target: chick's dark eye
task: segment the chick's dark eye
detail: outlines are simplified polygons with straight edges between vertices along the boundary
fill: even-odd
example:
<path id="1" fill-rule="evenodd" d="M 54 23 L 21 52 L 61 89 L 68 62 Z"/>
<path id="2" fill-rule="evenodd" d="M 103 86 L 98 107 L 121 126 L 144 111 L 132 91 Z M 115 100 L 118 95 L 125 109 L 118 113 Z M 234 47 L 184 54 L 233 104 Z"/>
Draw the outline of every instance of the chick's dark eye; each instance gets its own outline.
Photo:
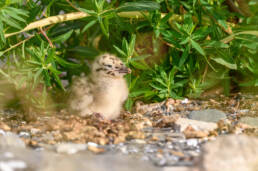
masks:
<path id="1" fill-rule="evenodd" d="M 106 65 L 104 65 L 110 68 L 113 66 L 108 64 Z"/>

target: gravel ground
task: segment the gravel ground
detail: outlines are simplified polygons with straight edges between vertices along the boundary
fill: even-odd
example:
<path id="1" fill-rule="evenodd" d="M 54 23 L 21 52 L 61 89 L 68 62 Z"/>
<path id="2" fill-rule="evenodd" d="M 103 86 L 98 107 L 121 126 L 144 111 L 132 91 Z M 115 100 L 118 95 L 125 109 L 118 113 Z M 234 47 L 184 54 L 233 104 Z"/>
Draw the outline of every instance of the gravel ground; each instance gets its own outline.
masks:
<path id="1" fill-rule="evenodd" d="M 0 147 L 18 145 L 22 144 L 28 148 L 71 154 L 86 150 L 96 154 L 131 156 L 141 161 L 151 162 L 155 166 L 159 167 L 182 166 L 193 166 L 198 160 L 202 152 L 201 147 L 208 141 L 214 140 L 218 136 L 226 134 L 239 134 L 258 135 L 258 123 L 249 123 L 246 119 L 242 123 L 241 118 L 248 117 L 257 119 L 258 113 L 258 109 L 257 96 L 250 96 L 238 94 L 230 97 L 219 96 L 221 97 L 195 100 L 183 99 L 185 100 L 177 100 L 169 99 L 161 103 L 145 104 L 141 102 L 137 102 L 133 113 L 124 112 L 119 119 L 110 121 L 104 120 L 97 115 L 82 117 L 63 111 L 57 112 L 47 116 L 39 116 L 33 121 L 24 121 L 20 114 L 12 110 L 2 110 L 0 124 L 0 137 L 9 134 L 13 134 L 11 140 L 0 140 Z"/>

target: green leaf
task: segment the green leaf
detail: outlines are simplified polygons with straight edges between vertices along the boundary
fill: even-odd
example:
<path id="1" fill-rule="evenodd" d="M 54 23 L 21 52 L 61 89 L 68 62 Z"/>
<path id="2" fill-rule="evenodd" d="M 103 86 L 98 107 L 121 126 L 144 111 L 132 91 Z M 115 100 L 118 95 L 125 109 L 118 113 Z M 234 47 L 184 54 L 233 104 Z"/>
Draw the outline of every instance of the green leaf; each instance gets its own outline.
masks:
<path id="1" fill-rule="evenodd" d="M 96 7 L 98 12 L 101 12 L 103 9 L 104 5 L 106 1 L 104 0 L 94 0 L 95 4 L 95 8 Z"/>
<path id="2" fill-rule="evenodd" d="M 142 1 L 140 2 L 128 2 L 123 4 L 116 9 L 117 12 L 136 11 L 152 11 L 160 9 L 160 5 L 156 2 L 148 1 Z"/>
<path id="3" fill-rule="evenodd" d="M 59 73 L 61 72 L 54 69 L 55 68 L 50 67 L 50 69 L 53 73 L 53 75 L 57 84 L 60 88 L 62 88 L 63 91 L 64 89 L 64 88 L 62 84 L 61 80 L 58 75 L 58 73 Z"/>
<path id="4" fill-rule="evenodd" d="M 132 37 L 129 45 L 129 51 L 128 49 L 129 53 L 128 51 L 129 56 L 133 56 L 135 44 L 136 39 L 136 35 L 134 34 L 130 37 Z"/>
<path id="5" fill-rule="evenodd" d="M 130 64 L 134 67 L 141 70 L 146 70 L 150 68 L 146 65 L 142 63 L 134 61 L 130 61 Z"/>
<path id="6" fill-rule="evenodd" d="M 1 11 L 6 13 L 11 17 L 17 20 L 25 23 L 26 21 L 26 20 L 18 15 L 16 14 L 18 13 L 16 13 L 11 10 L 7 8 Z"/>
<path id="7" fill-rule="evenodd" d="M 43 64 L 37 61 L 29 60 L 28 60 L 25 62 L 36 65 L 40 65 L 41 66 Z"/>
<path id="8" fill-rule="evenodd" d="M 175 73 L 177 72 L 177 67 L 173 67 L 169 73 L 169 78 L 170 84 L 173 84 L 174 82 Z"/>
<path id="9" fill-rule="evenodd" d="M 127 56 L 129 56 L 128 53 L 128 49 L 129 49 L 127 40 L 124 38 L 123 37 L 122 44 L 122 48 L 125 53 L 126 51 Z"/>
<path id="10" fill-rule="evenodd" d="M 16 13 L 17 14 L 22 15 L 28 17 L 30 16 L 27 14 L 30 14 L 26 11 L 22 9 L 19 9 L 8 6 L 8 7 L 5 8 Z"/>
<path id="11" fill-rule="evenodd" d="M 222 58 L 210 58 L 213 60 L 218 63 L 227 67 L 227 68 L 236 70 L 237 69 L 237 65 L 233 63 L 230 63 Z"/>
<path id="12" fill-rule="evenodd" d="M 175 89 L 173 88 L 183 87 L 185 83 L 186 84 L 188 81 L 188 79 L 184 79 L 184 80 L 179 81 L 173 84 L 171 87 L 171 88 Z"/>
<path id="13" fill-rule="evenodd" d="M 204 51 L 198 43 L 191 39 L 192 40 L 190 40 L 193 47 L 194 48 L 202 55 L 205 56 L 205 52 Z"/>
<path id="14" fill-rule="evenodd" d="M 55 1 L 56 0 L 50 0 L 50 2 L 48 2 L 48 4 L 45 10 L 45 14 L 46 16 L 50 16 L 51 14 L 51 8 L 53 4 Z"/>
<path id="15" fill-rule="evenodd" d="M 167 84 L 164 82 L 165 81 L 160 78 L 154 78 L 153 80 L 159 83 L 165 87 L 167 87 Z"/>
<path id="16" fill-rule="evenodd" d="M 66 40 L 70 38 L 73 32 L 73 30 L 70 30 L 70 31 L 64 34 L 58 36 L 51 40 L 54 42 L 57 43 L 62 43 L 66 41 Z"/>
<path id="17" fill-rule="evenodd" d="M 15 4 L 22 3 L 22 0 L 1 0 L 4 1 L 5 4 L 8 5 Z"/>
<path id="18" fill-rule="evenodd" d="M 80 56 L 84 58 L 93 59 L 98 55 L 99 55 L 99 53 L 96 49 L 88 47 L 78 46 L 72 49 L 68 49 L 68 51 L 75 53 L 76 53 Z"/>
<path id="19" fill-rule="evenodd" d="M 138 91 L 134 91 L 129 94 L 129 97 L 137 97 L 146 93 L 148 90 L 136 90 Z"/>
<path id="20" fill-rule="evenodd" d="M 152 90 L 149 90 L 145 92 L 144 96 L 145 98 L 153 96 L 157 93 L 156 92 Z"/>
<path id="21" fill-rule="evenodd" d="M 108 9 L 110 10 L 106 10 L 99 15 L 102 17 L 107 17 L 109 15 L 113 15 L 116 10 L 112 9 Z"/>
<path id="22" fill-rule="evenodd" d="M 98 19 L 101 29 L 104 34 L 108 39 L 109 36 L 109 34 L 108 29 L 109 31 L 108 27 L 109 27 L 107 23 L 107 25 L 103 22 L 103 18 L 99 16 Z"/>
<path id="23" fill-rule="evenodd" d="M 162 90 L 166 90 L 166 88 L 158 86 L 152 83 L 148 84 L 155 89 L 162 91 Z"/>
<path id="24" fill-rule="evenodd" d="M 3 30 L 3 24 L 1 20 L 0 21 L 0 39 L 4 44 L 6 41 Z M 1 57 L 1 53 L 0 55 Z"/>
<path id="25" fill-rule="evenodd" d="M 130 98 L 128 98 L 125 103 L 125 109 L 127 110 L 131 110 L 131 109 L 133 105 L 133 100 Z"/>
<path id="26" fill-rule="evenodd" d="M 190 38 L 191 37 L 188 37 L 186 38 L 180 42 L 180 45 L 183 45 L 189 42 Z"/>
<path id="27" fill-rule="evenodd" d="M 139 79 L 139 76 L 135 77 L 130 83 L 129 88 L 130 90 L 134 88 L 138 79 Z"/>
<path id="28" fill-rule="evenodd" d="M 86 24 L 82 30 L 82 34 L 83 33 L 88 30 L 88 29 L 94 25 L 98 22 L 97 20 L 93 20 L 91 21 L 87 24 Z"/>
<path id="29" fill-rule="evenodd" d="M 97 13 L 96 12 L 92 10 L 88 10 L 83 8 L 79 8 L 79 10 L 83 12 L 93 16 L 97 16 Z"/>
<path id="30" fill-rule="evenodd" d="M 43 71 L 43 68 L 39 68 L 39 70 L 35 73 L 34 80 L 34 85 L 36 83 L 40 75 Z"/>
<path id="31" fill-rule="evenodd" d="M 167 80 L 168 76 L 167 78 L 167 73 L 163 70 L 161 70 L 160 73 L 161 77 L 165 80 Z"/>
<path id="32" fill-rule="evenodd" d="M 243 83 L 237 84 L 244 87 L 249 86 L 256 86 L 257 88 L 258 84 L 258 79 L 253 79 L 255 80 L 248 81 Z"/>
<path id="33" fill-rule="evenodd" d="M 182 67 L 186 60 L 189 54 L 190 48 L 189 44 L 188 46 L 187 44 L 186 48 L 183 53 L 180 59 L 179 63 L 179 67 Z"/>
<path id="34" fill-rule="evenodd" d="M 136 61 L 143 60 L 151 56 L 150 54 L 143 54 L 145 55 L 135 56 L 132 58 L 131 57 L 131 61 Z"/>
<path id="35" fill-rule="evenodd" d="M 64 67 L 69 68 L 77 68 L 81 66 L 80 64 L 76 64 L 68 62 L 65 60 L 57 56 L 54 57 L 58 63 Z"/>
<path id="36" fill-rule="evenodd" d="M 117 51 L 119 54 L 125 57 L 127 57 L 126 53 L 121 50 L 121 49 L 114 45 L 113 46 Z"/>
<path id="37" fill-rule="evenodd" d="M 1 18 L 2 21 L 6 23 L 6 24 L 10 26 L 18 29 L 22 29 L 23 28 L 19 25 L 20 24 L 16 22 L 16 21 L 9 17 L 5 15 L 3 15 L 5 16 Z"/>
<path id="38" fill-rule="evenodd" d="M 220 41 L 209 41 L 208 45 L 205 47 L 210 48 L 229 48 L 229 45 L 224 43 Z"/>

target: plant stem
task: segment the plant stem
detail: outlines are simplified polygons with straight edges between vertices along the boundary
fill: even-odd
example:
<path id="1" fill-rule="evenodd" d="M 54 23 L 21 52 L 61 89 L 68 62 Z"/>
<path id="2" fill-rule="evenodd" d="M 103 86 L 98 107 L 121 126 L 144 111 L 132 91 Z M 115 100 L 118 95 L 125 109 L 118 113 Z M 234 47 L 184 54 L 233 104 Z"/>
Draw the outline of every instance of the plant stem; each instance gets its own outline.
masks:
<path id="1" fill-rule="evenodd" d="M 17 47 L 27 41 L 34 37 L 35 35 L 38 34 L 42 33 L 43 34 L 41 31 L 39 32 L 36 33 L 36 34 L 29 36 L 31 37 L 29 37 L 25 39 L 20 42 L 19 42 L 16 44 L 3 51 L 1 54 L 2 55 L 11 50 Z M 44 30 L 49 30 L 51 27 L 52 26 L 48 27 Z"/>
<path id="2" fill-rule="evenodd" d="M 40 27 L 40 31 L 42 34 L 47 40 L 48 41 L 51 48 L 54 48 L 54 46 L 52 42 L 49 38 L 46 33 L 42 28 L 43 27 Z"/>
<path id="3" fill-rule="evenodd" d="M 65 1 L 73 8 L 78 11 L 81 11 L 74 5 L 73 4 L 73 3 L 68 0 Z"/>
<path id="4" fill-rule="evenodd" d="M 67 21 L 75 20 L 80 19 L 91 15 L 88 14 L 83 12 L 71 12 L 73 13 L 69 13 L 60 15 L 53 16 L 46 18 L 33 22 L 28 25 L 23 29 L 20 31 L 12 33 L 6 34 L 5 33 L 5 38 L 7 38 L 14 35 L 34 29 L 58 23 L 61 23 Z M 138 12 L 121 12 L 117 14 L 121 17 L 128 18 L 135 18 L 137 19 L 144 18 L 145 15 L 148 15 L 148 13 Z M 166 14 L 162 14 L 162 17 L 166 16 L 164 15 Z M 170 17 L 174 18 L 176 17 L 172 16 Z M 175 14 L 176 16 L 178 15 L 176 14 Z"/>
<path id="5" fill-rule="evenodd" d="M 11 50 L 17 47 L 30 39 L 36 35 L 33 35 L 29 37 L 20 42 L 19 42 L 16 44 L 12 46 L 11 46 L 7 49 L 3 51 L 1 55 L 2 55 Z"/>
<path id="6" fill-rule="evenodd" d="M 75 12 L 71 13 L 65 14 L 54 16 L 53 16 L 46 18 L 42 19 L 38 21 L 33 22 L 26 26 L 23 30 L 16 32 L 8 34 L 5 34 L 5 38 L 7 38 L 14 35 L 24 32 L 34 29 L 47 26 L 53 24 L 60 23 L 66 21 L 74 20 L 83 18 L 87 16 L 89 16 L 89 14 L 82 12 Z"/>

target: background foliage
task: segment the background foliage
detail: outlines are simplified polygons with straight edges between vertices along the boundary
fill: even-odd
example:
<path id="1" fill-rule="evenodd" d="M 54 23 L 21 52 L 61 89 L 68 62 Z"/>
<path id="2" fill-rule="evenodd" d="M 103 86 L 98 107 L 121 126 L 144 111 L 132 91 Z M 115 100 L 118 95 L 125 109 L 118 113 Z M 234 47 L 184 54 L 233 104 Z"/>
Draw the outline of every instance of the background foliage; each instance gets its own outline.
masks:
<path id="1" fill-rule="evenodd" d="M 126 108 L 130 109 L 134 101 L 140 99 L 146 101 L 160 101 L 170 97 L 179 98 L 184 96 L 193 97 L 199 97 L 203 91 L 219 84 L 224 87 L 224 93 L 229 94 L 230 89 L 245 86 L 258 87 L 258 2 L 254 0 L 241 0 L 237 1 L 229 0 L 154 0 L 150 1 L 130 0 L 79 0 L 75 1 L 63 0 L 1 0 L 0 5 L 0 74 L 18 90 L 25 87 L 32 91 L 40 85 L 43 91 L 53 94 L 59 91 L 65 91 L 69 85 L 65 84 L 66 81 L 70 82 L 73 75 L 89 72 L 88 62 L 100 53 L 107 52 L 117 54 L 134 71 L 127 78 L 130 91 L 129 99 L 126 103 Z M 61 22 L 43 27 L 39 25 L 38 29 L 34 29 L 7 37 L 8 33 L 18 32 L 31 23 L 38 20 L 61 14 L 73 13 L 79 11 L 89 14 L 87 17 Z M 34 99 L 35 104 L 44 106 L 44 101 L 40 103 Z"/>

